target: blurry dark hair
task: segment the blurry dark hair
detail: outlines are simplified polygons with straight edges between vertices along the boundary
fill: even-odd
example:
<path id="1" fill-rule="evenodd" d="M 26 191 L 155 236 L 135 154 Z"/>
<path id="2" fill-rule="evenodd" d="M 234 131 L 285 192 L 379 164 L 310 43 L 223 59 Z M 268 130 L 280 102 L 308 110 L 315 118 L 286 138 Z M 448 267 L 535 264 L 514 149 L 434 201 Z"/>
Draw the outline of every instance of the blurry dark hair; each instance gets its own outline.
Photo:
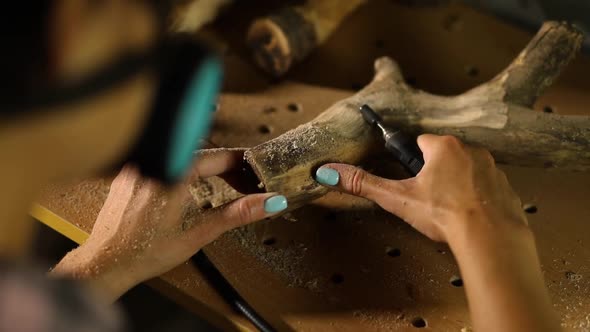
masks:
<path id="1" fill-rule="evenodd" d="M 0 20 L 0 30 L 2 34 L 0 60 L 0 105 L 4 100 L 10 102 L 29 97 L 35 90 L 44 88 L 52 83 L 52 66 L 50 54 L 50 42 L 49 38 L 50 20 L 57 0 L 8 0 L 2 9 L 3 16 Z M 163 36 L 168 24 L 169 13 L 174 1 L 170 0 L 135 0 L 143 1 L 154 9 L 158 20 L 160 36 Z M 93 0 L 99 4 L 101 0 Z"/>
<path id="2" fill-rule="evenodd" d="M 48 53 L 49 49 L 48 30 L 51 13 L 55 1 L 49 0 L 27 0 L 25 1 L 7 1 L 3 4 L 2 13 L 2 19 L 0 19 L 0 29 L 2 36 L 0 62 L 0 97 L 6 97 L 23 96 L 36 87 L 47 82 L 50 66 Z"/>

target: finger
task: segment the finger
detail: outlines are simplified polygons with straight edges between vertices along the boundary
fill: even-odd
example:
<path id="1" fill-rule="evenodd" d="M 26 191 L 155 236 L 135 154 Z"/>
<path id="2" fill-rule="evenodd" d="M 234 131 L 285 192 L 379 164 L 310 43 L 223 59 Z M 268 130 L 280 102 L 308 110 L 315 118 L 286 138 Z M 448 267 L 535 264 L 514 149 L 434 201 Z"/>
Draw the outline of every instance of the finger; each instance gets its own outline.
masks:
<path id="1" fill-rule="evenodd" d="M 242 162 L 245 149 L 241 148 L 220 148 L 218 149 L 214 149 L 200 150 L 196 152 L 196 163 L 191 172 L 190 177 L 193 178 L 198 177 L 205 178 L 225 173 L 238 168 Z"/>
<path id="2" fill-rule="evenodd" d="M 425 164 L 430 160 L 436 159 L 437 155 L 438 156 L 444 155 L 445 153 L 454 152 L 464 148 L 463 142 L 454 136 L 448 135 L 441 136 L 430 134 L 422 134 L 417 139 L 417 143 L 423 153 Z"/>
<path id="3" fill-rule="evenodd" d="M 409 184 L 413 181 L 412 179 L 399 181 L 382 178 L 371 174 L 360 168 L 351 165 L 341 164 L 325 164 L 316 171 L 316 180 L 320 183 L 343 192 L 369 199 L 375 202 L 385 209 L 403 218 L 404 203 L 407 199 L 409 194 Z"/>
<path id="4" fill-rule="evenodd" d="M 207 211 L 198 218 L 202 221 L 188 232 L 190 236 L 204 240 L 207 243 L 211 242 L 222 234 L 232 229 L 273 216 L 287 209 L 288 205 L 287 200 L 284 196 L 273 193 L 267 193 L 263 194 L 258 194 L 248 195 L 231 202 Z"/>
<path id="5" fill-rule="evenodd" d="M 495 167 L 495 160 L 489 151 L 483 148 L 475 147 L 474 147 L 469 148 L 469 149 L 473 157 L 478 163 L 480 165 L 488 167 Z"/>
<path id="6" fill-rule="evenodd" d="M 419 147 L 423 154 L 423 156 L 425 163 L 429 160 L 430 160 L 434 151 L 436 150 L 435 147 L 440 136 L 436 135 L 428 134 L 424 134 L 417 137 L 417 143 Z"/>

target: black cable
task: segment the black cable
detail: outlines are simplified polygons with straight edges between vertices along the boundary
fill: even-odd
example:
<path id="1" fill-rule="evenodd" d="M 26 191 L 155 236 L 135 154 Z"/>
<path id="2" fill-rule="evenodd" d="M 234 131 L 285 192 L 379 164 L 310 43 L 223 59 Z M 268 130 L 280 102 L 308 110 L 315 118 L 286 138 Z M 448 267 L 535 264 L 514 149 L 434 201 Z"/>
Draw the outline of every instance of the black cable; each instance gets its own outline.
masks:
<path id="1" fill-rule="evenodd" d="M 239 294 L 209 259 L 201 249 L 198 253 L 191 257 L 191 260 L 205 277 L 209 283 L 211 283 L 213 287 L 231 307 L 239 313 L 243 314 L 256 328 L 263 332 L 273 332 L 277 331 L 249 305 Z"/>

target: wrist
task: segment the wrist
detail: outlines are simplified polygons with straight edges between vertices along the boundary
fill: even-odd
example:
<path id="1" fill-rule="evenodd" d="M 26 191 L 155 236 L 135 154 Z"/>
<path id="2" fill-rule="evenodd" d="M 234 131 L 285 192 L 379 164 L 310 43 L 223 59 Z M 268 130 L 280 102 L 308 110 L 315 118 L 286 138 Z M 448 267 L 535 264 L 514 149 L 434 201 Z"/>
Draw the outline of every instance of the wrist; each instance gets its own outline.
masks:
<path id="1" fill-rule="evenodd" d="M 477 216 L 468 216 L 462 217 L 460 222 L 452 223 L 457 226 L 448 229 L 446 236 L 447 242 L 456 256 L 459 256 L 468 250 L 473 255 L 473 251 L 480 252 L 497 249 L 498 247 L 507 248 L 524 243 L 534 243 L 534 236 L 528 225 L 519 220 L 502 220 L 484 215 Z"/>
<path id="2" fill-rule="evenodd" d="M 530 228 L 520 220 L 497 220 L 490 219 L 468 220 L 463 227 L 457 229 L 449 240 L 449 244 L 458 264 L 465 286 L 475 330 L 484 330 L 492 324 L 498 325 L 500 330 L 508 330 L 510 326 L 515 324 L 528 331 L 555 330 L 559 328 L 558 321 L 554 314 L 550 299 L 544 282 L 533 234 Z"/>
<path id="3" fill-rule="evenodd" d="M 85 243 L 69 253 L 51 270 L 50 275 L 52 276 L 72 279 L 81 281 L 105 300 L 112 303 L 127 291 L 138 283 L 133 276 L 119 268 L 116 262 L 111 262 L 109 258 L 104 253 L 109 251 L 101 249 L 101 248 L 90 243 Z"/>

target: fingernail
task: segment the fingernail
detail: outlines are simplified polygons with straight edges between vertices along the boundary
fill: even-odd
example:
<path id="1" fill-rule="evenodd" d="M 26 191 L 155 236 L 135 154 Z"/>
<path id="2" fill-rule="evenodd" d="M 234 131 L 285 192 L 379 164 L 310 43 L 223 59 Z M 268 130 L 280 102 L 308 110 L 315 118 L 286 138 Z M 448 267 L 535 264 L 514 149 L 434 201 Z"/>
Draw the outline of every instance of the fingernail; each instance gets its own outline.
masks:
<path id="1" fill-rule="evenodd" d="M 285 196 L 281 195 L 277 195 L 269 198 L 265 200 L 264 204 L 264 208 L 265 212 L 270 213 L 274 213 L 279 212 L 285 210 L 288 206 L 287 200 Z"/>
<path id="2" fill-rule="evenodd" d="M 327 185 L 333 186 L 338 184 L 340 178 L 339 174 L 336 170 L 326 167 L 320 167 L 316 172 L 315 177 L 318 182 L 322 184 Z"/>

